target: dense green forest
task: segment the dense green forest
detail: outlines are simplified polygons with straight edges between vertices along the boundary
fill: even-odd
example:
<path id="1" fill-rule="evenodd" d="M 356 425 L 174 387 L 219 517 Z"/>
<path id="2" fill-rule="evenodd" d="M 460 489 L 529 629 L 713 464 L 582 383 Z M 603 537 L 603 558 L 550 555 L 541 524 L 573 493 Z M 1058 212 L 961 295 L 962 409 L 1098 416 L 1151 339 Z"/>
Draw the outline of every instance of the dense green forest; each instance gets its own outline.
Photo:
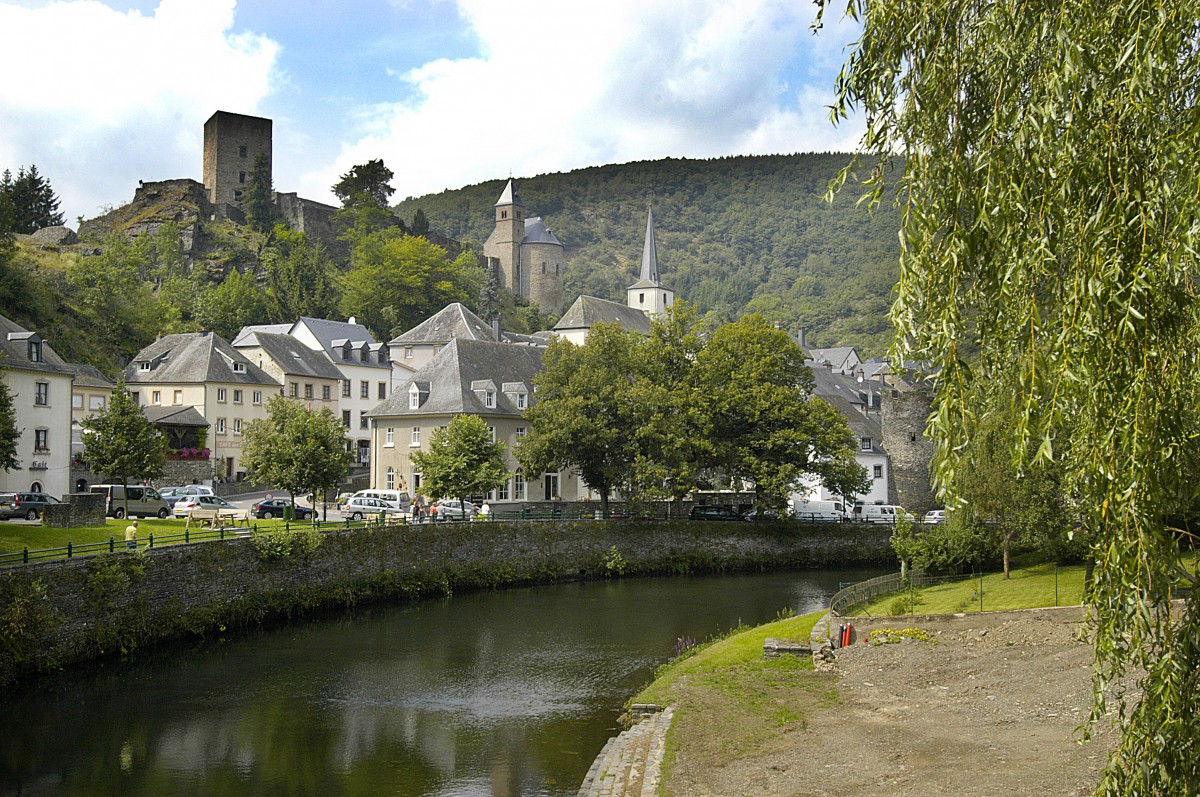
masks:
<path id="1" fill-rule="evenodd" d="M 344 208 L 337 215 L 338 239 L 321 242 L 276 224 L 269 207 L 243 225 L 220 215 L 196 182 L 180 180 L 148 185 L 133 201 L 82 224 L 78 240 L 24 235 L 16 221 L 26 205 L 37 211 L 28 227 L 37 230 L 60 223 L 52 190 L 35 171 L 17 176 L 38 181 L 26 202 L 16 190 L 0 194 L 0 303 L 6 316 L 42 334 L 68 360 L 93 364 L 112 375 L 158 334 L 208 330 L 231 338 L 243 324 L 292 322 L 298 315 L 359 318 L 379 339 L 388 340 L 454 300 L 484 313 L 498 311 L 507 330 L 530 333 L 557 320 L 503 294 L 488 300 L 492 308 L 480 308 L 488 284 L 478 253 L 494 225 L 494 204 L 504 186 L 501 180 L 386 205 L 392 174 L 377 160 L 343 177 Z M 896 277 L 898 212 L 888 205 L 872 214 L 855 205 L 849 191 L 832 207 L 822 199 L 827 186 L 849 157 L 835 154 L 657 161 L 607 166 L 517 180 L 528 214 L 541 215 L 566 247 L 566 303 L 583 292 L 620 301 L 638 273 L 648 207 L 654 210 L 661 275 L 680 297 L 722 322 L 756 311 L 794 331 L 805 326 L 814 345 L 857 345 L 865 356 L 884 354 L 891 334 L 887 311 Z"/>
<path id="2" fill-rule="evenodd" d="M 582 293 L 623 301 L 625 287 L 635 281 L 643 245 L 647 208 L 653 206 L 662 279 L 682 298 L 727 321 L 755 310 L 793 331 L 805 326 L 814 345 L 857 345 L 864 356 L 884 355 L 892 333 L 887 314 L 897 276 L 899 212 L 886 202 L 872 213 L 855 203 L 855 191 L 845 190 L 831 206 L 823 198 L 829 183 L 850 158 L 845 154 L 805 154 L 693 160 L 672 159 L 597 167 L 513 181 L 529 216 L 541 216 L 565 247 L 567 264 L 565 282 L 567 302 Z M 479 251 L 494 225 L 494 205 L 506 181 L 496 180 L 434 195 L 406 199 L 394 207 L 402 218 L 411 218 L 420 208 L 433 231 L 470 243 Z"/>

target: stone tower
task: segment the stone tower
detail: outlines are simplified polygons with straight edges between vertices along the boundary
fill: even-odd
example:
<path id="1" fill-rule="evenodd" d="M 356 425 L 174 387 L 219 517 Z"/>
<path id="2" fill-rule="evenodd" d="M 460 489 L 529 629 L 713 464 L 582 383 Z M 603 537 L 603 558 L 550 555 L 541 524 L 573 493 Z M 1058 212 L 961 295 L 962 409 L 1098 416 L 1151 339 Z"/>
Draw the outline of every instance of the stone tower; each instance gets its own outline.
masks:
<path id="1" fill-rule="evenodd" d="M 933 452 L 933 442 L 924 434 L 932 406 L 933 397 L 931 388 L 924 383 L 904 389 L 902 385 L 884 386 L 881 392 L 881 421 L 882 441 L 889 458 L 889 494 L 893 502 L 920 516 L 927 511 L 939 506 L 931 488 L 930 469 Z"/>
<path id="2" fill-rule="evenodd" d="M 495 227 L 482 248 L 490 268 L 494 269 L 501 287 L 538 305 L 543 312 L 558 312 L 561 308 L 563 289 L 564 248 L 540 217 L 526 217 L 525 208 L 510 179 L 495 206 Z"/>
<path id="3" fill-rule="evenodd" d="M 641 310 L 651 316 L 656 316 L 666 311 L 674 303 L 674 292 L 661 283 L 658 266 L 654 222 L 652 209 L 648 209 L 645 241 L 643 250 L 639 280 L 627 288 L 627 305 L 632 308 Z"/>
<path id="4" fill-rule="evenodd" d="M 270 163 L 272 155 L 272 120 L 217 110 L 204 124 L 203 163 L 203 181 L 209 200 L 215 204 L 240 205 L 243 191 L 252 171 L 256 157 L 264 153 Z"/>

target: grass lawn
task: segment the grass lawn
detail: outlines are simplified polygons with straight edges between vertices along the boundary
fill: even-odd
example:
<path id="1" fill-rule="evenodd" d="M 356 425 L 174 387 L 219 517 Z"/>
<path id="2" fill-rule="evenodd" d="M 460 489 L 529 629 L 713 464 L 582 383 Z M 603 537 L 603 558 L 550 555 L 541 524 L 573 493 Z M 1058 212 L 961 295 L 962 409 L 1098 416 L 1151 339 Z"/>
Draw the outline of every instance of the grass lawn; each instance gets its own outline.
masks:
<path id="1" fill-rule="evenodd" d="M 915 605 L 910 612 L 907 602 L 908 592 L 881 598 L 865 606 L 854 607 L 848 614 L 887 616 L 899 614 L 946 614 L 975 611 L 995 611 L 1027 608 L 1077 605 L 1082 602 L 1084 566 L 1078 565 L 1057 567 L 1052 563 L 1011 570 L 1011 579 L 1005 579 L 1002 573 L 984 575 L 982 579 L 982 603 L 980 595 L 980 578 L 976 576 L 914 590 Z"/>

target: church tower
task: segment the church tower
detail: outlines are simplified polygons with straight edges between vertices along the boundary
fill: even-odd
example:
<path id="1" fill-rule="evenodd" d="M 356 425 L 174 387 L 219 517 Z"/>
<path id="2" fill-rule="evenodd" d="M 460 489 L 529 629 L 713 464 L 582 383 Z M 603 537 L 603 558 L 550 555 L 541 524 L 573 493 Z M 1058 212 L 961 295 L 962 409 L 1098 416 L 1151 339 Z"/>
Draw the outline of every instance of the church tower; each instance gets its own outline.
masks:
<path id="1" fill-rule="evenodd" d="M 640 277 L 638 281 L 627 288 L 627 305 L 632 308 L 641 310 L 653 317 L 665 312 L 674 303 L 674 292 L 661 283 L 659 274 L 655 236 L 655 230 L 652 209 L 648 209 L 646 232 L 641 264 Z"/>
<path id="2" fill-rule="evenodd" d="M 495 227 L 483 247 L 483 254 L 488 260 L 489 267 L 495 269 L 500 287 L 516 295 L 528 296 L 528 274 L 523 274 L 521 264 L 521 244 L 525 235 L 525 213 L 524 204 L 515 190 L 511 177 L 495 205 Z"/>

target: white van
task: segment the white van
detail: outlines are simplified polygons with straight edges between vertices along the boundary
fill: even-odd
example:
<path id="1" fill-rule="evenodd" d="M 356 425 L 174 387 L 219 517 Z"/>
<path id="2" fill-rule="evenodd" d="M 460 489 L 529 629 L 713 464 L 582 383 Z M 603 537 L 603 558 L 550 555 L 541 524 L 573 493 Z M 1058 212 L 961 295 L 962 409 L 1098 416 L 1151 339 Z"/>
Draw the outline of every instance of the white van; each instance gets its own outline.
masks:
<path id="1" fill-rule="evenodd" d="M 408 511 L 411 501 L 409 494 L 405 491 L 382 489 L 367 489 L 358 491 L 350 498 L 361 497 L 366 497 L 378 499 L 384 501 L 390 508 L 399 510 Z"/>
<path id="2" fill-rule="evenodd" d="M 106 495 L 106 503 L 105 512 L 108 517 L 124 518 L 127 510 L 130 516 L 167 518 L 170 513 L 169 505 L 154 488 L 135 485 L 122 486 L 124 485 L 103 484 L 90 487 L 90 493 L 102 493 Z"/>
<path id="3" fill-rule="evenodd" d="M 793 519 L 803 522 L 843 522 L 849 519 L 844 503 L 840 501 L 830 501 L 795 499 L 793 503 Z"/>
<path id="4" fill-rule="evenodd" d="M 870 523 L 895 524 L 898 518 L 905 514 L 905 510 L 901 507 L 895 505 L 877 504 L 862 505 L 860 518 L 863 522 Z"/>

